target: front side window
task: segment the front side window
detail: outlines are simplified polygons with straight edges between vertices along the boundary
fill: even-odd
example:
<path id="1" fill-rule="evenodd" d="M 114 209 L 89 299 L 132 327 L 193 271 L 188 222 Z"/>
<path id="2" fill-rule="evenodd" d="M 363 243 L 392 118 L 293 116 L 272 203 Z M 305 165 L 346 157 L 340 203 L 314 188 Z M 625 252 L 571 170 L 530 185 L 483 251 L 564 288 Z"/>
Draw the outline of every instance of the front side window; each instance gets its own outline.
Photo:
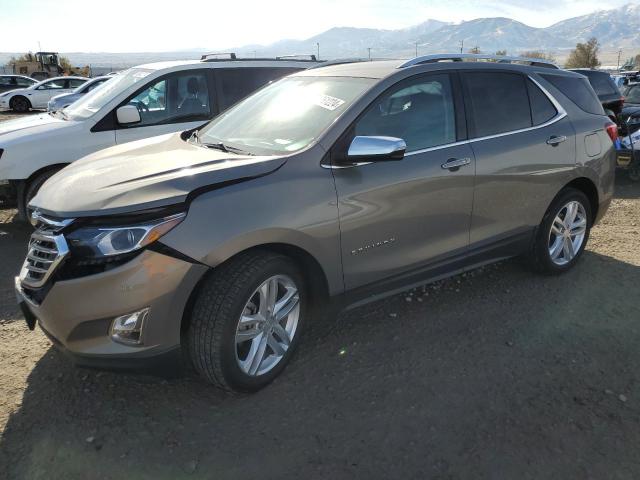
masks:
<path id="1" fill-rule="evenodd" d="M 532 120 L 528 94 L 524 76 L 518 74 L 499 72 L 466 72 L 463 76 L 466 84 L 470 105 L 467 105 L 475 130 L 475 137 L 481 137 L 514 131 L 532 126 Z"/>
<path id="2" fill-rule="evenodd" d="M 315 140 L 357 99 L 377 81 L 373 79 L 345 77 L 321 77 L 291 76 L 268 86 L 245 99 L 215 119 L 199 133 L 200 143 L 221 143 L 258 155 L 271 155 L 291 153 L 305 148 Z"/>
<path id="3" fill-rule="evenodd" d="M 449 75 L 444 74 L 425 77 L 401 82 L 376 100 L 355 124 L 355 136 L 388 136 L 404 139 L 408 152 L 456 142 L 456 129 L 453 97 Z"/>
<path id="4" fill-rule="evenodd" d="M 38 89 L 46 90 L 51 89 L 64 89 L 65 87 L 65 80 L 63 79 L 57 79 L 59 80 L 54 80 L 46 82 L 39 86 Z"/>
<path id="5" fill-rule="evenodd" d="M 124 91 L 136 84 L 144 81 L 153 70 L 137 68 L 132 68 L 113 77 L 110 80 L 103 88 L 93 90 L 65 109 L 65 113 L 67 117 L 73 120 L 80 120 L 88 118 L 97 113 L 100 109 L 113 100 Z"/>
<path id="6" fill-rule="evenodd" d="M 155 125 L 180 121 L 185 121 L 209 118 L 211 112 L 208 87 L 206 75 L 202 72 L 183 72 L 179 74 L 170 75 L 152 84 L 129 100 L 128 104 L 136 106 L 140 112 L 141 120 L 136 126 Z"/>
<path id="7" fill-rule="evenodd" d="M 15 80 L 12 80 L 12 77 L 0 77 L 0 86 L 10 86 L 14 84 Z"/>

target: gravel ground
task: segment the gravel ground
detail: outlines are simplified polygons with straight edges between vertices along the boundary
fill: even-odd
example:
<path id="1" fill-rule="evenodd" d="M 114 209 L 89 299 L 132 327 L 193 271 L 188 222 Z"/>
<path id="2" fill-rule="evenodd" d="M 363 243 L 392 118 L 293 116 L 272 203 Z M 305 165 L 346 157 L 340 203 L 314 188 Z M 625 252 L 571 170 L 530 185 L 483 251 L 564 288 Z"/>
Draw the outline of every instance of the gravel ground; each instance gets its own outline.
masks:
<path id="1" fill-rule="evenodd" d="M 268 388 L 252 396 L 227 397 L 194 378 L 162 379 L 77 369 L 39 331 L 29 332 L 15 306 L 11 282 L 24 256 L 28 229 L 11 220 L 12 211 L 0 214 L 0 478 L 30 479 L 325 478 L 506 479 L 640 479 L 640 307 L 637 290 L 640 283 L 640 186 L 620 177 L 615 201 L 603 222 L 594 229 L 585 257 L 571 273 L 551 279 L 530 274 L 515 261 L 505 262 L 344 313 L 324 323 L 307 336 L 288 370 Z"/>

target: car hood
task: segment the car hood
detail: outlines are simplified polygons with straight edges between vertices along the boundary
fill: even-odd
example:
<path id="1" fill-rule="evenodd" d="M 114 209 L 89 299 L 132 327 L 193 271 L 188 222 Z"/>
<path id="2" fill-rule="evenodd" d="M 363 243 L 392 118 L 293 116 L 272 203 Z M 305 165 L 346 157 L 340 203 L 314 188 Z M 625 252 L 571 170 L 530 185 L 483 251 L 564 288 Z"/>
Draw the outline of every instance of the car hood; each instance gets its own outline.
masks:
<path id="1" fill-rule="evenodd" d="M 66 99 L 74 98 L 75 97 L 79 98 L 82 94 L 76 93 L 70 92 L 72 93 L 64 93 L 53 96 L 50 101 L 58 101 Z"/>
<path id="2" fill-rule="evenodd" d="M 22 131 L 21 134 L 29 134 L 38 133 L 42 131 L 47 131 L 63 127 L 71 123 L 47 114 L 37 114 L 11 120 L 4 122 L 0 122 L 0 143 L 6 140 L 3 135 L 15 132 Z"/>
<path id="3" fill-rule="evenodd" d="M 238 155 L 202 147 L 182 140 L 180 132 L 137 141 L 106 149 L 88 156 L 66 167 L 47 181 L 29 205 L 45 214 L 69 218 L 121 214 L 185 202 L 191 192 L 210 189 L 267 175 L 281 167 L 286 161 L 284 157 Z"/>

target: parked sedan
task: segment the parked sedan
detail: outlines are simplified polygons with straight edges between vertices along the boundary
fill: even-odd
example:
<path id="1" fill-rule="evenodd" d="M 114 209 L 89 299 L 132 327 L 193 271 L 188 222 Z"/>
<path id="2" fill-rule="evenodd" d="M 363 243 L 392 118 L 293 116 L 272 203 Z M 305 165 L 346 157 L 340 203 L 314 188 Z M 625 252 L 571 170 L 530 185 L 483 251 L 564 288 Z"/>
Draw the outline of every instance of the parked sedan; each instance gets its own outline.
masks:
<path id="1" fill-rule="evenodd" d="M 26 76 L 18 75 L 0 75 L 0 93 L 6 92 L 12 90 L 18 89 L 25 88 L 38 83 L 38 81 Z"/>
<path id="2" fill-rule="evenodd" d="M 49 100 L 47 108 L 48 112 L 54 112 L 63 109 L 97 87 L 103 84 L 113 77 L 107 76 L 101 76 L 90 80 L 75 89 L 73 92 L 56 95 Z"/>
<path id="3" fill-rule="evenodd" d="M 70 93 L 76 88 L 84 84 L 89 79 L 82 77 L 78 77 L 68 76 L 66 77 L 57 77 L 41 81 L 26 88 L 22 88 L 10 91 L 0 94 L 0 111 L 8 110 L 12 110 L 16 112 L 26 112 L 32 109 L 46 109 L 48 103 L 52 96 L 62 93 Z"/>

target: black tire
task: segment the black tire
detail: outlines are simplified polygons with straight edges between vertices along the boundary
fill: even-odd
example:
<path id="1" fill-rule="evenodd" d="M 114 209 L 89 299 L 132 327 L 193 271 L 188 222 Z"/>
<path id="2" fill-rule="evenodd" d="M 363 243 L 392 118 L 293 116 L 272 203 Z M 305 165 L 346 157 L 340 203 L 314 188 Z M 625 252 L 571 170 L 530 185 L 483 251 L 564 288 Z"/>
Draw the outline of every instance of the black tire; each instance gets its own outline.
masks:
<path id="1" fill-rule="evenodd" d="M 44 183 L 52 176 L 61 169 L 53 169 L 44 172 L 38 175 L 27 184 L 24 190 L 24 197 L 20 203 L 19 210 L 20 215 L 25 221 L 30 221 L 31 215 L 31 211 L 28 207 L 29 203 L 35 196 Z"/>
<path id="2" fill-rule="evenodd" d="M 299 269 L 290 258 L 273 252 L 257 250 L 244 253 L 216 269 L 201 285 L 192 310 L 190 326 L 186 338 L 188 351 L 195 369 L 202 377 L 215 386 L 228 392 L 254 392 L 264 387 L 277 377 L 287 365 L 299 342 L 307 315 L 309 303 L 307 296 L 306 283 Z M 261 375 L 251 376 L 240 369 L 236 349 L 236 332 L 240 317 L 246 304 L 260 285 L 274 275 L 286 275 L 293 280 L 298 290 L 300 307 L 297 327 L 289 347 L 279 362 L 269 371 Z"/>
<path id="3" fill-rule="evenodd" d="M 528 263 L 533 270 L 539 273 L 547 275 L 557 275 L 566 272 L 574 266 L 582 255 L 588 241 L 593 220 L 592 213 L 592 207 L 588 198 L 583 192 L 573 188 L 565 188 L 555 199 L 545 214 L 540 224 L 536 230 L 533 243 L 527 256 Z M 550 244 L 550 233 L 553 222 L 556 217 L 568 203 L 573 201 L 577 201 L 582 205 L 586 214 L 586 228 L 584 238 L 580 247 L 573 258 L 563 265 L 559 265 L 552 260 L 549 250 Z"/>
<path id="4" fill-rule="evenodd" d="M 26 97 L 22 96 L 17 96 L 12 98 L 10 104 L 11 107 L 14 112 L 21 113 L 28 112 L 31 107 L 31 103 Z"/>

